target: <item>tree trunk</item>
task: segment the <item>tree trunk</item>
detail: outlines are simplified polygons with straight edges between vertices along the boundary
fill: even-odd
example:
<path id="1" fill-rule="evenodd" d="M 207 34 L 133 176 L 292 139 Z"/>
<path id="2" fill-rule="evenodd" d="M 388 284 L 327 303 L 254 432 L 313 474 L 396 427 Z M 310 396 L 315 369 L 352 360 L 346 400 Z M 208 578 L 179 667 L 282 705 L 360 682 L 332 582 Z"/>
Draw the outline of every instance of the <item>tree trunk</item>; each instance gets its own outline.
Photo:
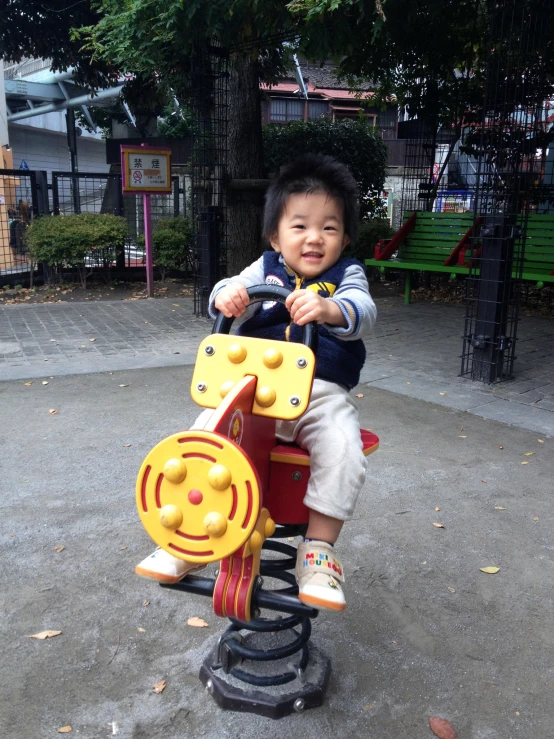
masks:
<path id="1" fill-rule="evenodd" d="M 229 66 L 228 149 L 228 179 L 263 179 L 263 153 L 260 97 L 258 67 L 255 59 L 232 55 Z M 261 231 L 263 200 L 263 192 L 259 190 L 236 190 L 227 188 L 227 272 L 229 276 L 235 275 L 259 257 L 263 249 Z"/>

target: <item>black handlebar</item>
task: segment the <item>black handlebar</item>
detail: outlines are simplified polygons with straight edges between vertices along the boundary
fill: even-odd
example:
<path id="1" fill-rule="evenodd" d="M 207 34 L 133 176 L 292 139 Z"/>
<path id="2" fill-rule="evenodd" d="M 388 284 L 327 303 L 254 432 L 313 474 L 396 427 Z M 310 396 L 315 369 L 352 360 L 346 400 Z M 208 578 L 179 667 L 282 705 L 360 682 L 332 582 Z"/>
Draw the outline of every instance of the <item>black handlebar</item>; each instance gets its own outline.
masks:
<path id="1" fill-rule="evenodd" d="M 276 301 L 284 303 L 291 291 L 283 287 L 276 285 L 263 284 L 255 286 L 248 287 L 247 290 L 250 302 L 271 301 Z M 307 346 L 315 353 L 317 349 L 318 332 L 316 321 L 304 325 L 302 328 L 302 342 Z M 219 333 L 229 334 L 235 317 L 226 318 L 221 311 L 213 324 L 212 334 Z"/>

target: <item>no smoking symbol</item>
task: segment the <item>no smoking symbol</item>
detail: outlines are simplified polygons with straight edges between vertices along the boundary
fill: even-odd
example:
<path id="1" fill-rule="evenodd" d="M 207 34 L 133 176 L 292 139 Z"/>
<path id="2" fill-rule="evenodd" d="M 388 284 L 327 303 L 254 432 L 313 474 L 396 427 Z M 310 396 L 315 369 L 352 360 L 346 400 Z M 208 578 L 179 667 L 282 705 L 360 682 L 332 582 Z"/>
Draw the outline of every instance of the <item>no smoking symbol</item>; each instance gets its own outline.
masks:
<path id="1" fill-rule="evenodd" d="M 132 175 L 134 182 L 138 182 L 137 183 L 141 182 L 143 176 L 141 171 L 139 170 L 134 170 Z"/>

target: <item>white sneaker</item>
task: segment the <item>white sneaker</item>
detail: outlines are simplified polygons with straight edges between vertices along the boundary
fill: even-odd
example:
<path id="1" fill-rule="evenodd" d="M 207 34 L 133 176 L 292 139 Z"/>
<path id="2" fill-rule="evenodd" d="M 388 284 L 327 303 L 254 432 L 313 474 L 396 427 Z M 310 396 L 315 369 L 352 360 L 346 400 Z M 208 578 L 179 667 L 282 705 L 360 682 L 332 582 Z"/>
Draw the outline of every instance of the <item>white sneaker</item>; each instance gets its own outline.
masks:
<path id="1" fill-rule="evenodd" d="M 161 582 L 168 583 L 174 583 L 179 581 L 191 572 L 204 568 L 206 564 L 197 564 L 185 561 L 175 557 L 161 548 L 157 548 L 154 552 L 137 565 L 135 569 L 135 573 L 141 576 Z"/>
<path id="2" fill-rule="evenodd" d="M 301 602 L 319 608 L 340 611 L 345 610 L 346 604 L 341 585 L 344 580 L 342 565 L 335 555 L 333 547 L 325 541 L 301 542 L 298 547 L 296 570 L 296 577 L 299 588 L 299 598 Z"/>

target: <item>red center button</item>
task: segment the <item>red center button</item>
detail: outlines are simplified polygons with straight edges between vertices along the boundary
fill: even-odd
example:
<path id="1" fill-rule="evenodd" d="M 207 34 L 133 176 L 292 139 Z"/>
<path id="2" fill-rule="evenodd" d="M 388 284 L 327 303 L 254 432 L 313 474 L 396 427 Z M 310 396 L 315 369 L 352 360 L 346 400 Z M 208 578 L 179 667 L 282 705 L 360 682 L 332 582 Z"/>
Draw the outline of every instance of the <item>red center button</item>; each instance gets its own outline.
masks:
<path id="1" fill-rule="evenodd" d="M 189 502 L 193 505 L 199 505 L 203 500 L 203 496 L 201 491 L 197 489 L 192 489 L 188 494 L 188 498 Z"/>

